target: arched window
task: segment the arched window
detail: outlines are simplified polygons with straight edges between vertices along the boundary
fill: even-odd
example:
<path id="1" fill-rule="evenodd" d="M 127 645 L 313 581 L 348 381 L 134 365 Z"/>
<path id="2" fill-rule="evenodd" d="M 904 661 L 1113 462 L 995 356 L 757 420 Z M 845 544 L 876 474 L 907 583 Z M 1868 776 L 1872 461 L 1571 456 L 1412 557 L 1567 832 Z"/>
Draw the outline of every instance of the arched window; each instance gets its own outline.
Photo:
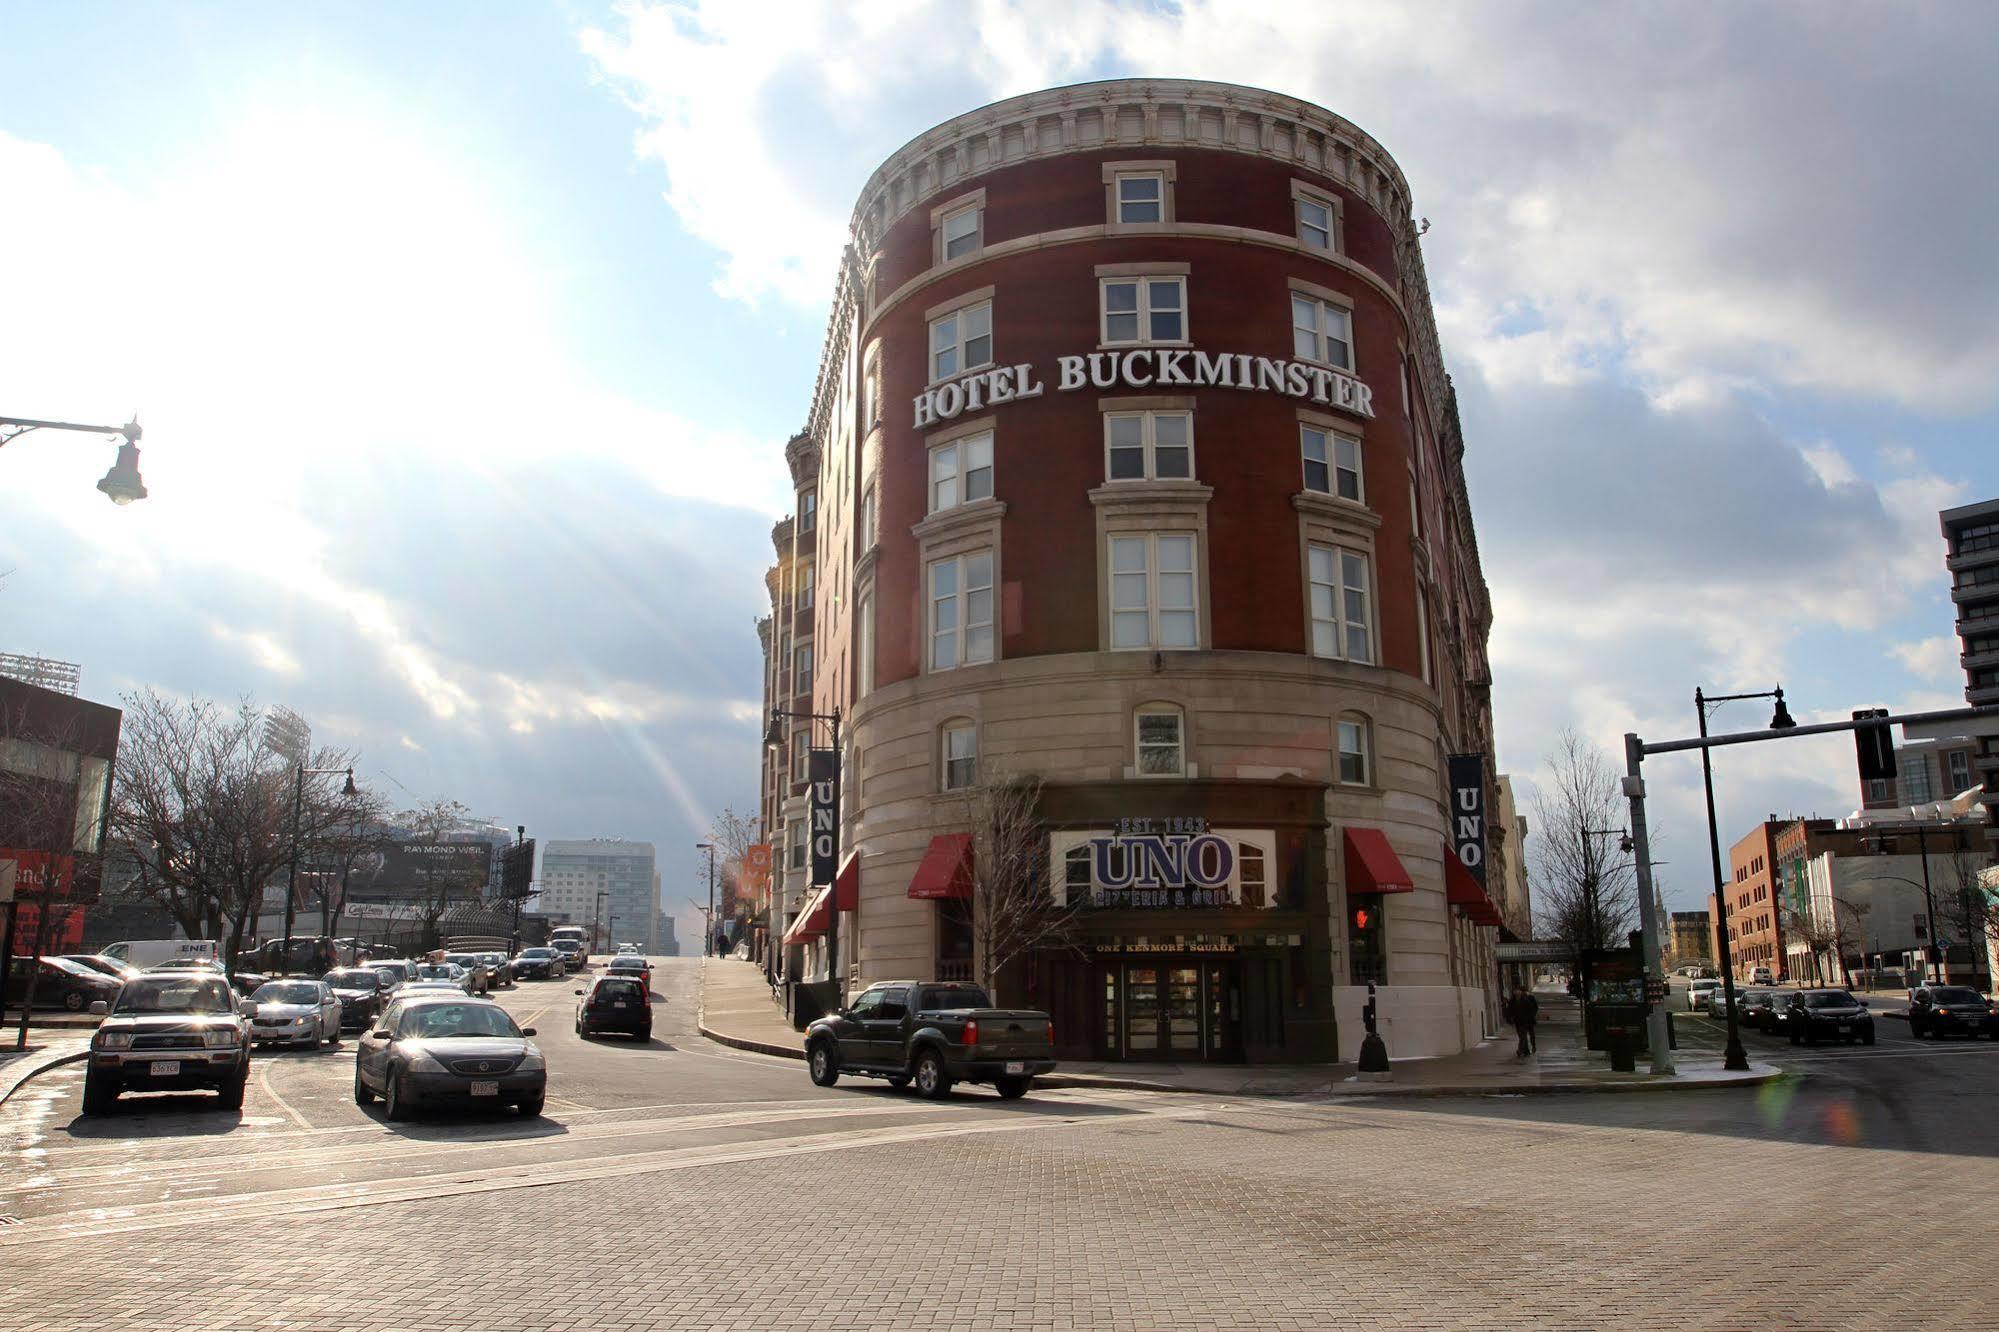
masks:
<path id="1" fill-rule="evenodd" d="M 1184 713 L 1177 705 L 1166 703 L 1141 704 L 1134 713 L 1135 771 L 1140 777 L 1180 777 L 1186 774 Z"/>
<path id="2" fill-rule="evenodd" d="M 1344 714 L 1337 719 L 1337 777 L 1341 785 L 1372 785 L 1374 768 L 1371 739 L 1371 726 L 1367 718 L 1360 714 Z"/>

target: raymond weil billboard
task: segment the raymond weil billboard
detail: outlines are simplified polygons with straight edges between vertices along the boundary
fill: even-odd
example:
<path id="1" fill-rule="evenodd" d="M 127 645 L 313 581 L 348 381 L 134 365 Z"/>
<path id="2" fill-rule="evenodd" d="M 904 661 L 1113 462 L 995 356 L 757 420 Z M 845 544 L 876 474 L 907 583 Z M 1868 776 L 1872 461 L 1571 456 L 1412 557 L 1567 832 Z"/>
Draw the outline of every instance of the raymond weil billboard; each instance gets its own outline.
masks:
<path id="1" fill-rule="evenodd" d="M 440 897 L 459 899 L 481 895 L 490 879 L 492 848 L 484 842 L 433 842 L 403 839 L 385 839 L 357 857 L 349 873 L 349 902 L 387 902 Z"/>

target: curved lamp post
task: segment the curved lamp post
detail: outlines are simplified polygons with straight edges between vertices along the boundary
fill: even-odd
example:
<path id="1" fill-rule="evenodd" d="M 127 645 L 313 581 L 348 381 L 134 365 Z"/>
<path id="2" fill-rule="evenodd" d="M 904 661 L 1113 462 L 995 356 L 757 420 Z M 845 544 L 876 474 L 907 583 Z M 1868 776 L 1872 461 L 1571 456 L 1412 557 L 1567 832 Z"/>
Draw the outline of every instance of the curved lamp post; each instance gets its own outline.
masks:
<path id="1" fill-rule="evenodd" d="M 33 419 L 0 417 L 0 447 L 33 430 L 52 429 L 115 436 L 121 439 L 116 460 L 96 487 L 121 508 L 148 495 L 139 470 L 139 442 L 143 432 L 136 419 L 121 427 L 113 427 Z"/>

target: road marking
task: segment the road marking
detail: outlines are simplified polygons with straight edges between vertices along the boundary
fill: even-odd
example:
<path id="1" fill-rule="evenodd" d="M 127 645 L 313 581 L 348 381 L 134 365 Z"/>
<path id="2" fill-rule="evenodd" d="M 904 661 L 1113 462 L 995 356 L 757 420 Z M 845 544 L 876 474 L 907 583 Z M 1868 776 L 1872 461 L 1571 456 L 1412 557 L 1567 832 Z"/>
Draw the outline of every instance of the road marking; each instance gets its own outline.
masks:
<path id="1" fill-rule="evenodd" d="M 706 1145 L 527 1167 L 512 1163 L 409 1180 L 360 1185 L 340 1184 L 202 1199 L 202 1222 L 259 1219 L 538 1187 L 953 1138 L 1072 1127 L 1080 1121 L 1058 1116 L 986 1116 L 939 1125 L 897 1126 L 842 1135 L 817 1134 L 744 1144 Z M 0 1231 L 0 1249 L 186 1226 L 186 1205 L 168 1201 L 121 1208 L 97 1208 L 34 1219 Z M 1207 1117 L 1210 1112 L 1199 1107 L 1135 1112 L 1143 1116 L 1173 1120 Z"/>
<path id="2" fill-rule="evenodd" d="M 290 1119 L 302 1129 L 311 1129 L 311 1125 L 278 1094 L 271 1084 L 270 1075 L 273 1064 L 264 1061 L 260 1066 L 258 1082 L 262 1090 L 283 1112 Z"/>

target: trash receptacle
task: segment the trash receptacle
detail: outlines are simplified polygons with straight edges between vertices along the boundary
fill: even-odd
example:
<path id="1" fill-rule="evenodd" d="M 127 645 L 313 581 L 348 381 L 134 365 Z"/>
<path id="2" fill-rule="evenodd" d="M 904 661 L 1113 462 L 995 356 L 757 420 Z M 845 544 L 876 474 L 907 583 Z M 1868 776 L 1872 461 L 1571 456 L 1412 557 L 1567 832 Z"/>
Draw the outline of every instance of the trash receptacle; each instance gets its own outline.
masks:
<path id="1" fill-rule="evenodd" d="M 1620 1025 L 1612 1025 L 1605 1028 L 1606 1043 L 1609 1051 L 1612 1071 L 1623 1072 L 1635 1072 L 1637 1040 L 1635 1034 L 1630 1028 Z"/>

